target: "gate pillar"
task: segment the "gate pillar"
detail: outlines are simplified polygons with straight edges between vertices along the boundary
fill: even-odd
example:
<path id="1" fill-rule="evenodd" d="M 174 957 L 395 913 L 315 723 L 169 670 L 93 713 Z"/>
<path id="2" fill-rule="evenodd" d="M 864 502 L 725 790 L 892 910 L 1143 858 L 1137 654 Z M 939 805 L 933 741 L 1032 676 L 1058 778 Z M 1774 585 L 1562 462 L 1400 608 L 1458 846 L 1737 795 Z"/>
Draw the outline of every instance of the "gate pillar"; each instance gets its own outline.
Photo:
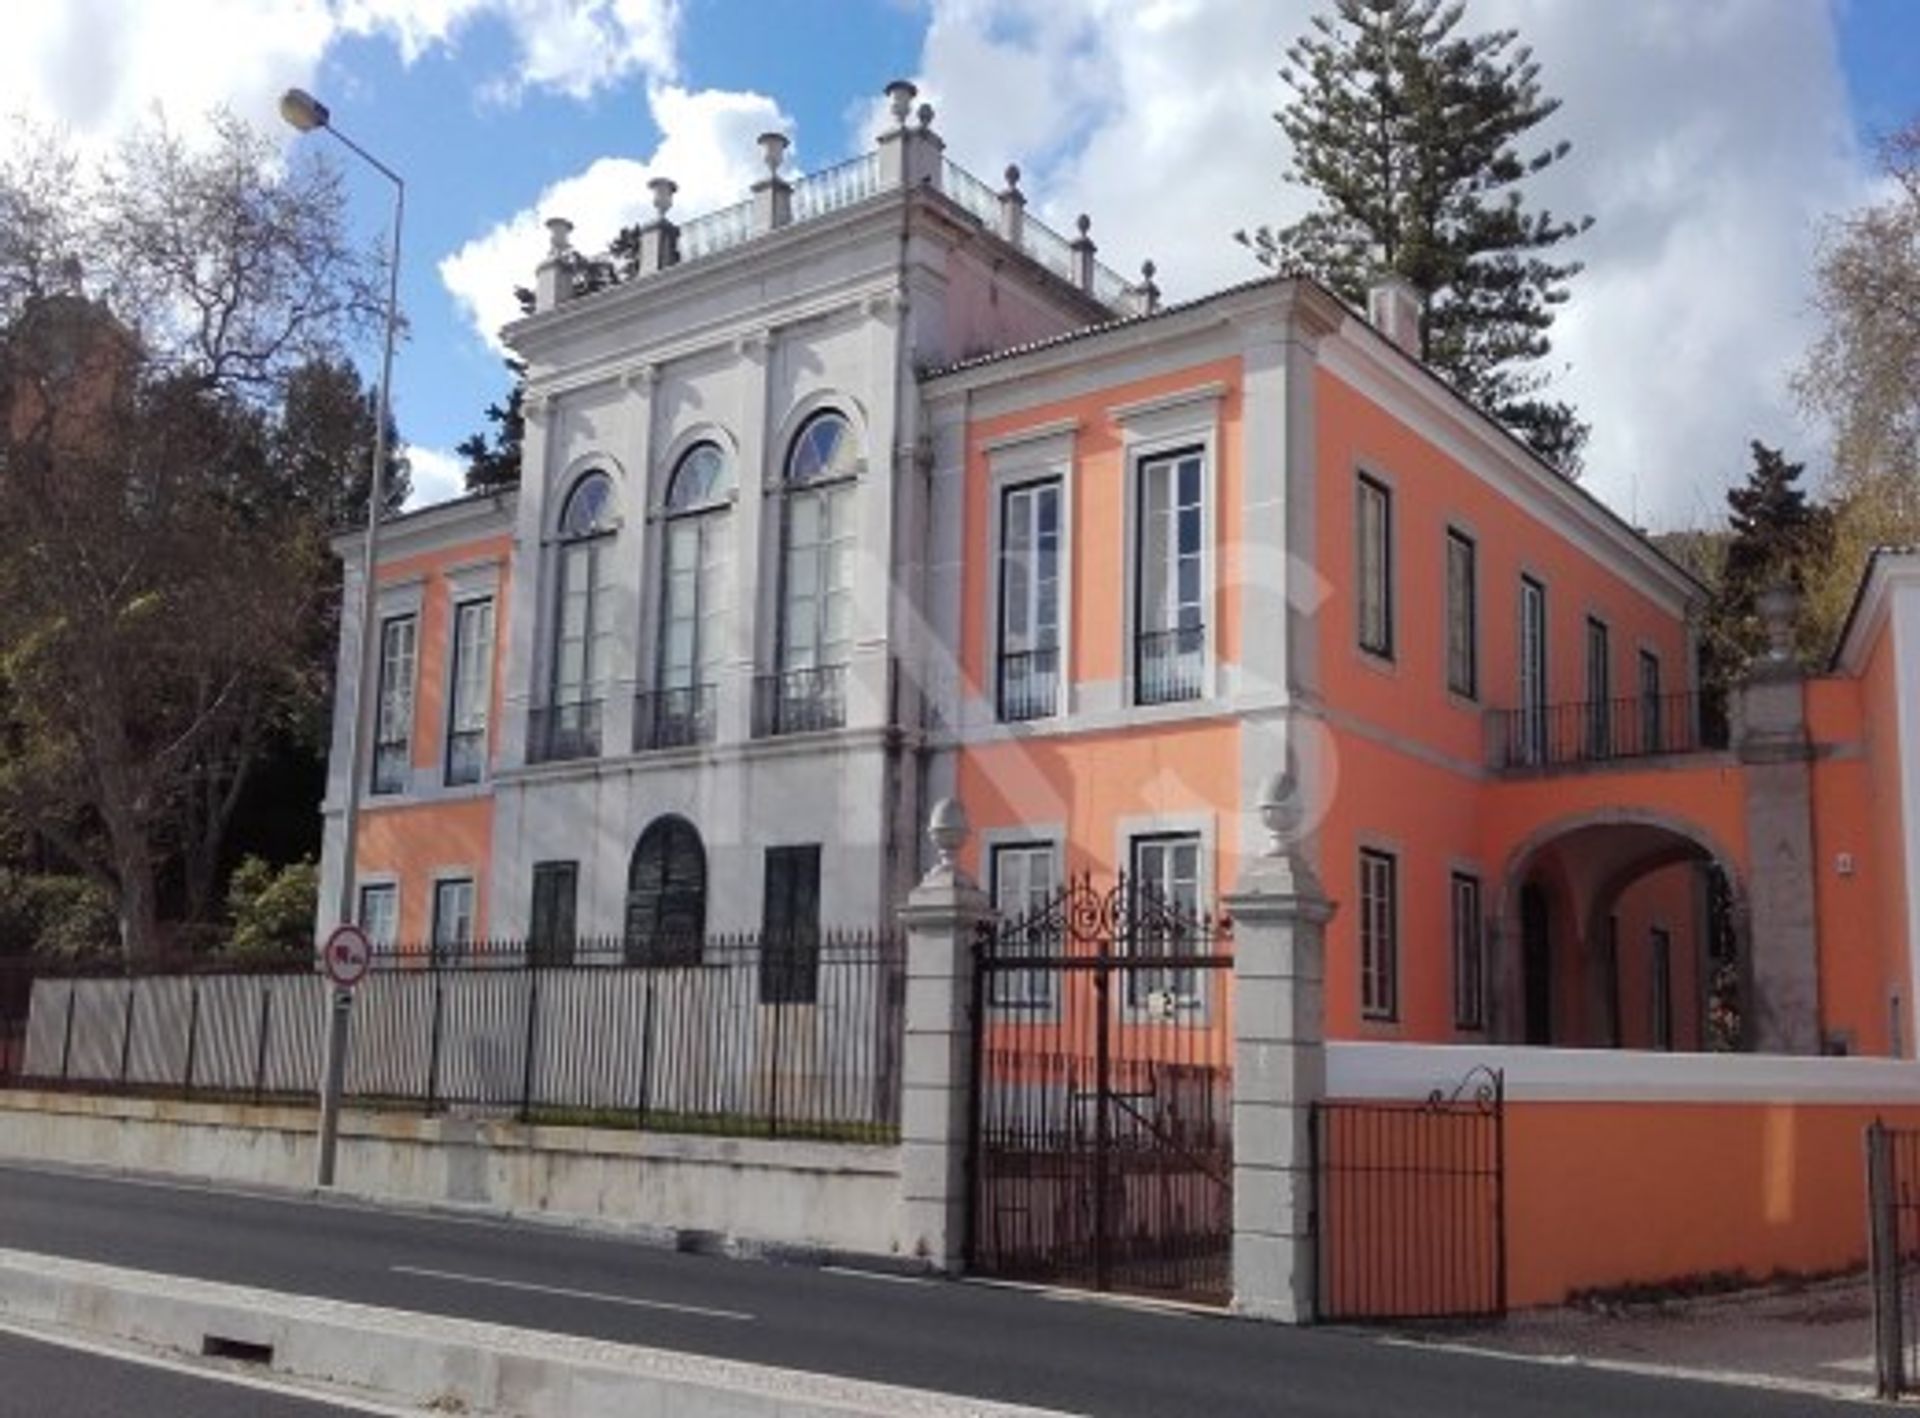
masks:
<path id="1" fill-rule="evenodd" d="M 907 932 L 901 1131 L 901 1233 L 905 1249 L 937 1270 L 952 1272 L 962 1267 L 966 1206 L 966 1168 L 972 1080 L 971 1021 L 974 945 L 978 925 L 991 914 L 988 899 L 954 861 L 969 832 L 964 812 L 958 802 L 944 798 L 933 807 L 928 833 L 939 855 L 935 865 L 909 895 L 900 918 Z"/>
<path id="2" fill-rule="evenodd" d="M 1287 1323 L 1310 1323 L 1315 1310 L 1313 1108 L 1325 1093 L 1324 930 L 1335 909 L 1299 848 L 1297 792 L 1291 779 L 1277 775 L 1263 786 L 1260 812 L 1270 837 L 1265 851 L 1248 862 L 1223 903 L 1232 917 L 1234 938 L 1233 1175 L 1233 1309 L 1243 1315 Z"/>

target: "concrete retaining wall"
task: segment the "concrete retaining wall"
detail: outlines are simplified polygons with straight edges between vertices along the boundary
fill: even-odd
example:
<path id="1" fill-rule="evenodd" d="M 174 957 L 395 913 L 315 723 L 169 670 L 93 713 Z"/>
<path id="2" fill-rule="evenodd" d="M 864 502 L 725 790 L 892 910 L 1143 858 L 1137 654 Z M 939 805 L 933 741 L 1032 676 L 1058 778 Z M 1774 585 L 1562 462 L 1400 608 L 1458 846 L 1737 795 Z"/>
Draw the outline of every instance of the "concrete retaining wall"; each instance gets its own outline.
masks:
<path id="1" fill-rule="evenodd" d="M 892 1147 L 755 1139 L 661 1135 L 459 1118 L 349 1112 L 342 1117 L 338 1191 L 370 1199 L 548 1215 L 650 1235 L 753 1250 L 795 1249 L 883 1257 L 900 1255 L 898 1154 Z M 311 1109 L 17 1092 L 0 1094 L 0 1157 L 109 1168 L 252 1186 L 305 1189 L 313 1182 L 315 1115 Z"/>

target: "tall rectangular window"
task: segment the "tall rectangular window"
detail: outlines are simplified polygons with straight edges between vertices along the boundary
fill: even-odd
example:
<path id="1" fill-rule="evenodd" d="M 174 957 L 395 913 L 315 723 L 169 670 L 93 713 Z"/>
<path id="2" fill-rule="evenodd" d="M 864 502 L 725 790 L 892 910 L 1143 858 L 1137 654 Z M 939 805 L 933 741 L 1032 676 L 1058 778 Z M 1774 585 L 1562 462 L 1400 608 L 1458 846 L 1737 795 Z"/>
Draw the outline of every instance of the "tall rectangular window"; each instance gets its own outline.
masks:
<path id="1" fill-rule="evenodd" d="M 1454 1011 L 1456 1027 L 1463 1030 L 1481 1030 L 1485 1024 L 1485 969 L 1481 907 L 1481 884 L 1477 877 L 1464 873 L 1453 873 L 1451 879 L 1451 927 L 1454 985 Z"/>
<path id="2" fill-rule="evenodd" d="M 1139 526 L 1136 639 L 1134 661 L 1136 703 L 1151 704 L 1197 699 L 1203 691 L 1205 655 L 1205 616 L 1202 578 L 1205 459 L 1199 449 L 1142 460 L 1138 470 Z"/>
<path id="3" fill-rule="evenodd" d="M 1596 760 L 1609 758 L 1613 755 L 1612 731 L 1610 632 L 1605 622 L 1590 616 L 1586 622 L 1586 666 L 1587 688 L 1588 756 Z"/>
<path id="4" fill-rule="evenodd" d="M 466 878 L 449 878 L 436 881 L 434 891 L 431 946 L 434 957 L 443 959 L 462 954 L 473 941 L 475 892 L 473 880 Z"/>
<path id="5" fill-rule="evenodd" d="M 1470 699 L 1478 696 L 1478 649 L 1477 548 L 1473 538 L 1455 529 L 1448 529 L 1446 542 L 1447 628 L 1447 680 L 1449 691 Z"/>
<path id="6" fill-rule="evenodd" d="M 375 947 L 390 947 L 395 941 L 397 930 L 398 887 L 392 883 L 373 883 L 360 886 L 357 924 Z"/>
<path id="7" fill-rule="evenodd" d="M 1394 655 L 1392 493 L 1386 485 L 1362 473 L 1357 480 L 1357 638 L 1361 650 L 1390 660 Z"/>
<path id="8" fill-rule="evenodd" d="M 410 745 L 413 716 L 415 672 L 417 653 L 417 620 L 412 614 L 385 618 L 380 626 L 380 653 L 375 740 L 370 791 L 379 795 L 405 792 L 410 776 Z"/>
<path id="9" fill-rule="evenodd" d="M 1134 890 L 1149 901 L 1147 909 L 1134 911 L 1143 923 L 1133 926 L 1126 942 L 1127 952 L 1144 957 L 1193 955 L 1199 950 L 1196 933 L 1183 929 L 1183 922 L 1198 922 L 1202 912 L 1201 838 L 1194 833 L 1169 833 L 1134 838 L 1131 853 Z M 1189 966 L 1165 969 L 1129 971 L 1127 1001 L 1130 1008 L 1146 1009 L 1160 1015 L 1199 1006 L 1199 973 Z"/>
<path id="10" fill-rule="evenodd" d="M 997 695 L 1000 718 L 1010 721 L 1048 716 L 1056 712 L 1059 679 L 1061 522 L 1061 486 L 1058 479 L 1007 489 L 1001 498 L 1000 631 Z"/>
<path id="11" fill-rule="evenodd" d="M 1397 858 L 1391 853 L 1373 849 L 1361 849 L 1360 860 L 1361 1012 L 1365 1019 L 1391 1021 L 1397 1016 Z"/>
<path id="12" fill-rule="evenodd" d="M 574 861 L 537 862 L 533 868 L 531 913 L 528 949 L 530 961 L 539 964 L 571 964 L 575 952 L 578 868 Z"/>
<path id="13" fill-rule="evenodd" d="M 1062 943 L 1047 910 L 1058 890 L 1057 850 L 1049 842 L 995 845 L 990 856 L 990 882 L 994 906 L 1002 922 L 999 938 L 1003 949 L 1010 945 L 1013 953 L 1044 956 L 1059 954 Z M 992 974 L 991 1005 L 1001 1009 L 1045 1010 L 1054 1007 L 1053 972 L 1046 969 L 996 969 Z"/>
<path id="14" fill-rule="evenodd" d="M 1660 753 L 1663 749 L 1664 734 L 1661 661 L 1655 652 L 1643 649 L 1639 653 L 1640 735 L 1640 751 L 1644 753 Z"/>
<path id="15" fill-rule="evenodd" d="M 1523 763 L 1540 764 L 1546 762 L 1547 736 L 1547 608 L 1545 587 L 1531 577 L 1522 577 L 1520 585 L 1520 628 L 1517 731 L 1519 753 L 1515 756 Z"/>
<path id="16" fill-rule="evenodd" d="M 484 776 L 492 685 L 494 606 L 490 598 L 463 601 L 455 607 L 454 622 L 452 680 L 445 771 L 445 781 L 451 785 L 476 783 Z"/>
<path id="17" fill-rule="evenodd" d="M 1649 965 L 1651 986 L 1651 1029 L 1653 1048 L 1670 1051 L 1674 1045 L 1673 1019 L 1671 989 L 1671 936 L 1667 929 L 1655 926 L 1650 933 Z"/>
<path id="18" fill-rule="evenodd" d="M 817 1000 L 820 938 L 820 877 L 821 847 L 817 844 L 771 847 L 766 850 L 760 978 L 760 999 L 763 1004 L 813 1003 Z"/>

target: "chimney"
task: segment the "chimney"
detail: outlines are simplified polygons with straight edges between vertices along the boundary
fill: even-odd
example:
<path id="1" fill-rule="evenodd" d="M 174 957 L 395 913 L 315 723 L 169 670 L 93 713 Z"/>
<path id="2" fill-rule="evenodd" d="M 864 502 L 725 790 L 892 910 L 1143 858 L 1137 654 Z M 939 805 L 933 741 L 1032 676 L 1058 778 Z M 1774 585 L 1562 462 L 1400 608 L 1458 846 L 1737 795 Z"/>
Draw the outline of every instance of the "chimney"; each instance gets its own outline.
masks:
<path id="1" fill-rule="evenodd" d="M 1403 277 L 1389 273 L 1368 289 L 1368 317 L 1371 324 L 1391 341 L 1416 359 L 1424 359 L 1423 341 L 1421 332 L 1422 298 L 1416 287 Z"/>

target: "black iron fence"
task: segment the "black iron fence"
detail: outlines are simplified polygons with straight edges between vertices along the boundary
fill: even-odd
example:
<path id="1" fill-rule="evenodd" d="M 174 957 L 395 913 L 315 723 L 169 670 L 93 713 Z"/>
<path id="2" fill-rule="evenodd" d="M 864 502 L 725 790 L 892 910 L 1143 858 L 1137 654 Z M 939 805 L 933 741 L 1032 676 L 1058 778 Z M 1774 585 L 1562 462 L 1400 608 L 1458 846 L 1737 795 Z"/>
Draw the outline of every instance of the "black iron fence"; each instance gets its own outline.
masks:
<path id="1" fill-rule="evenodd" d="M 756 676 L 754 694 L 754 735 L 762 737 L 837 729 L 845 726 L 847 665 L 825 665 Z"/>
<path id="2" fill-rule="evenodd" d="M 529 713 L 528 763 L 539 763 L 597 757 L 601 751 L 602 701 L 593 699 L 533 707 Z"/>
<path id="3" fill-rule="evenodd" d="M 1192 700 L 1202 697 L 1204 690 L 1204 671 L 1205 631 L 1200 625 L 1140 633 L 1136 640 L 1135 667 L 1135 701 L 1147 705 Z"/>
<path id="4" fill-rule="evenodd" d="M 1477 1069 L 1456 1089 L 1419 1100 L 1328 1101 L 1315 1105 L 1313 1121 L 1317 1293 L 1316 1318 L 1328 1321 L 1498 1316 L 1506 1311 L 1503 1076 L 1497 1071 Z"/>
<path id="5" fill-rule="evenodd" d="M 715 734 L 715 688 L 709 683 L 640 693 L 636 696 L 632 746 L 636 752 L 689 746 L 713 742 Z"/>
<path id="6" fill-rule="evenodd" d="M 511 1114 L 525 1121 L 732 1135 L 885 1142 L 897 1138 L 904 992 L 904 946 L 891 934 L 840 933 L 803 939 L 711 938 L 636 951 L 623 939 L 586 940 L 532 959 L 521 942 L 485 942 L 456 950 L 384 949 L 357 994 L 345 1081 L 350 1102 L 427 1112 L 455 1109 Z M 306 958 L 247 966 L 205 962 L 135 973 L 0 965 L 0 998 L 12 1008 L 0 1025 L 2 1080 L 13 1086 L 240 1100 L 310 1100 L 317 1091 L 329 987 Z"/>
<path id="7" fill-rule="evenodd" d="M 1872 1295 L 1877 1390 L 1881 1398 L 1899 1398 L 1920 1388 L 1920 1246 L 1920 1131 L 1890 1129 L 1878 1120 L 1868 1128 L 1865 1141 L 1868 1193 L 1869 1276 Z"/>
<path id="8" fill-rule="evenodd" d="M 1498 771 L 1522 772 L 1656 756 L 1726 749 L 1729 736 L 1723 703 L 1711 695 L 1684 693 L 1490 710 L 1486 718 L 1489 764 Z"/>
<path id="9" fill-rule="evenodd" d="M 999 657 L 997 696 L 999 718 L 1005 722 L 1021 721 L 1051 716 L 1058 711 L 1059 667 L 1058 647 L 1049 646 L 1029 651 L 1004 653 Z"/>

